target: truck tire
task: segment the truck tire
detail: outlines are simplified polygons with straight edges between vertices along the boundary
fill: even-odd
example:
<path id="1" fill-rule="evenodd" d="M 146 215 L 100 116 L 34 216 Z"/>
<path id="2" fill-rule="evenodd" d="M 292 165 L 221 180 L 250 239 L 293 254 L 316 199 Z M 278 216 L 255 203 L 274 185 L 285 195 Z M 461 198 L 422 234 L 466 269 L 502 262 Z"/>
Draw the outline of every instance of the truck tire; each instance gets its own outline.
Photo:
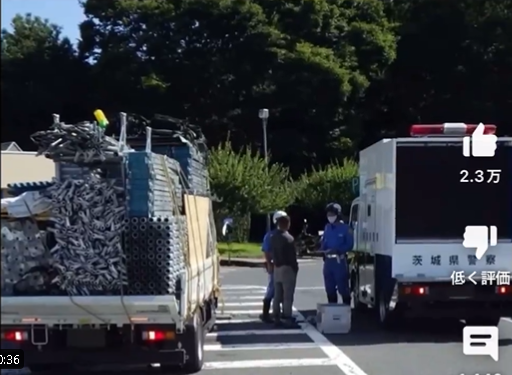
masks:
<path id="1" fill-rule="evenodd" d="M 183 367 L 184 372 L 187 374 L 193 374 L 201 371 L 204 363 L 204 349 L 205 333 L 203 326 L 202 316 L 199 309 L 195 314 L 191 325 L 187 326 L 187 333 L 189 336 L 189 340 L 187 340 L 186 352 L 189 357 Z"/>
<path id="2" fill-rule="evenodd" d="M 379 295 L 377 309 L 378 314 L 379 322 L 382 326 L 388 329 L 394 329 L 397 325 L 400 320 L 400 316 L 398 306 L 392 312 L 389 307 L 389 298 L 387 298 L 386 294 L 382 291 Z"/>

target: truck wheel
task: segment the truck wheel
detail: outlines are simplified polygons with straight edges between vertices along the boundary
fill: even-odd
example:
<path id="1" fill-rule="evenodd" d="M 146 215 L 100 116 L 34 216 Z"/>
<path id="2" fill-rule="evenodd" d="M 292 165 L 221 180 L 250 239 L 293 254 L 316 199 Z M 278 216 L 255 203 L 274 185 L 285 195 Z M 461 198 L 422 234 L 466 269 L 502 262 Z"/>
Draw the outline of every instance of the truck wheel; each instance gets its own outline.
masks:
<path id="1" fill-rule="evenodd" d="M 390 329 L 395 328 L 399 320 L 399 312 L 395 310 L 390 311 L 389 305 L 389 301 L 386 297 L 385 293 L 381 292 L 379 295 L 378 304 L 378 312 L 379 320 L 380 324 L 386 328 Z"/>
<path id="2" fill-rule="evenodd" d="M 498 317 L 494 317 L 490 316 L 492 317 L 478 317 L 466 319 L 466 325 L 471 326 L 496 326 L 498 325 L 501 318 L 502 317 L 496 316 Z"/>
<path id="3" fill-rule="evenodd" d="M 193 374 L 198 372 L 202 369 L 204 362 L 204 348 L 205 332 L 203 328 L 203 324 L 200 310 L 198 310 L 194 316 L 193 324 L 187 327 L 187 332 L 190 336 L 186 350 L 188 357 L 187 361 L 183 367 L 184 371 L 188 374 Z"/>

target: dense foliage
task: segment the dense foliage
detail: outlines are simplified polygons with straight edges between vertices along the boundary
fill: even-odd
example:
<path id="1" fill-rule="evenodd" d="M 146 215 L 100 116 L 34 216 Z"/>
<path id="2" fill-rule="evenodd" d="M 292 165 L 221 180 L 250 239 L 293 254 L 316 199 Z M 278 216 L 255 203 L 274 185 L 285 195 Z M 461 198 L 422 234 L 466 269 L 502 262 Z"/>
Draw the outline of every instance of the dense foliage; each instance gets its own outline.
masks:
<path id="1" fill-rule="evenodd" d="M 269 166 L 264 158 L 247 148 L 235 153 L 230 143 L 226 142 L 210 150 L 209 165 L 209 173 L 211 181 L 211 187 L 221 202 L 215 203 L 215 208 L 218 227 L 221 227 L 222 219 L 229 216 L 237 223 L 235 236 L 235 240 L 240 241 L 246 240 L 247 231 L 250 225 L 250 213 L 266 214 L 278 208 L 287 207 L 294 202 L 294 192 L 288 170 L 279 164 L 275 163 Z"/>
<path id="2" fill-rule="evenodd" d="M 357 165 L 353 160 L 345 159 L 342 163 L 334 162 L 324 167 L 314 168 L 311 172 L 302 174 L 295 182 L 296 202 L 301 206 L 311 211 L 315 211 L 320 209 L 325 206 L 327 202 L 337 201 L 344 205 L 346 209 L 350 209 L 350 203 L 354 197 L 353 186 L 354 180 L 358 175 L 358 169 Z"/>
<path id="3" fill-rule="evenodd" d="M 346 185 L 352 166 L 339 173 L 339 165 L 322 169 L 333 160 L 353 158 L 359 149 L 387 135 L 405 135 L 411 123 L 478 122 L 496 123 L 501 134 L 512 134 L 512 0 L 392 0 L 183 0 L 177 1 L 155 0 L 83 0 L 85 20 L 80 26 L 81 38 L 76 45 L 61 35 L 60 28 L 36 17 L 19 15 L 12 22 L 12 31 L 2 31 L 2 140 L 18 142 L 23 149 L 30 149 L 29 133 L 48 127 L 52 113 L 58 113 L 68 122 L 91 118 L 94 108 L 102 108 L 110 117 L 121 111 L 149 114 L 157 112 L 188 119 L 203 128 L 211 147 L 216 148 L 230 134 L 230 145 L 216 149 L 215 163 L 229 159 L 234 169 L 242 159 L 248 161 L 237 176 L 247 175 L 250 164 L 265 181 L 288 180 L 286 169 L 299 182 L 298 199 L 304 203 L 313 204 L 304 197 L 311 196 L 319 204 L 332 186 Z M 264 173 L 262 161 L 253 152 L 262 152 L 262 126 L 257 114 L 259 108 L 269 108 L 268 143 L 276 168 Z M 272 201 L 266 196 L 259 201 L 249 195 L 239 202 L 247 209 L 265 211 L 273 204 L 284 205 L 291 196 Z M 224 184 L 229 173 L 217 163 L 212 172 L 219 187 Z M 248 189 L 237 179 L 238 199 Z M 321 172 L 299 178 L 304 171 L 310 172 L 314 169 Z M 337 179 L 323 184 L 330 176 Z"/>

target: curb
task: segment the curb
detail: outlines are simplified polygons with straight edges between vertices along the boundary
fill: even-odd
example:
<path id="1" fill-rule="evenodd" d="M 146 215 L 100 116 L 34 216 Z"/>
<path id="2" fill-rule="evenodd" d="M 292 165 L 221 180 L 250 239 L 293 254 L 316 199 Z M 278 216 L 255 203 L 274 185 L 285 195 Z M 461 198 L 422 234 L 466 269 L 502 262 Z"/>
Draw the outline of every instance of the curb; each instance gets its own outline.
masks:
<path id="1" fill-rule="evenodd" d="M 262 260 L 250 258 L 245 259 L 237 258 L 229 260 L 228 258 L 220 258 L 220 266 L 229 267 L 234 267 L 257 268 L 265 268 L 265 264 Z M 298 259 L 299 266 L 302 263 L 313 263 L 319 258 L 313 257 L 309 258 L 304 258 Z"/>
<path id="2" fill-rule="evenodd" d="M 246 259 L 232 259 L 230 260 L 226 258 L 221 258 L 220 260 L 220 264 L 221 266 L 232 267 L 236 267 L 257 268 L 264 268 L 265 266 L 264 262 L 262 260 Z"/>

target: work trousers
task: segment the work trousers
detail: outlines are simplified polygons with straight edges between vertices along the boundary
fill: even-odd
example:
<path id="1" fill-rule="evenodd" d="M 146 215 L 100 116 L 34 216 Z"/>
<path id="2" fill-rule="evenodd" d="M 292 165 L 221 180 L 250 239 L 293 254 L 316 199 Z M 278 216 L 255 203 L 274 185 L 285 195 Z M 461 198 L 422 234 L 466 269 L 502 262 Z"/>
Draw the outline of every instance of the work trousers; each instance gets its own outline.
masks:
<path id="1" fill-rule="evenodd" d="M 280 305 L 281 303 L 283 308 L 282 317 L 288 318 L 292 318 L 292 310 L 293 306 L 297 275 L 293 267 L 289 266 L 274 267 L 274 289 L 273 310 L 273 314 L 277 317 L 281 316 L 280 311 Z"/>
<path id="2" fill-rule="evenodd" d="M 342 296 L 344 304 L 349 302 L 350 297 L 348 265 L 345 256 L 339 260 L 335 258 L 328 258 L 324 260 L 323 270 L 324 284 L 326 293 L 329 299 L 337 299 L 337 291 Z"/>
<path id="3" fill-rule="evenodd" d="M 274 291 L 274 273 L 273 271 L 268 274 L 268 284 L 266 290 L 264 299 L 268 300 L 272 300 L 274 297 L 275 292 Z"/>

